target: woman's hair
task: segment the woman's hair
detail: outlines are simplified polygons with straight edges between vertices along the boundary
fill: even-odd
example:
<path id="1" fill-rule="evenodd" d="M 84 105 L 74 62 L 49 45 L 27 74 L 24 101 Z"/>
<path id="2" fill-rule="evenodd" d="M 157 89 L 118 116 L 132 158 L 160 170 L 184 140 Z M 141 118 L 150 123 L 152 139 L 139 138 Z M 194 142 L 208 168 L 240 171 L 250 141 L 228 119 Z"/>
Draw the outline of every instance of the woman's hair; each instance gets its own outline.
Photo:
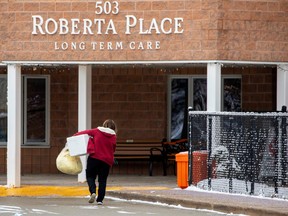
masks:
<path id="1" fill-rule="evenodd" d="M 103 127 L 109 128 L 115 131 L 116 134 L 117 132 L 117 128 L 116 124 L 113 120 L 109 119 L 105 120 L 103 123 Z"/>

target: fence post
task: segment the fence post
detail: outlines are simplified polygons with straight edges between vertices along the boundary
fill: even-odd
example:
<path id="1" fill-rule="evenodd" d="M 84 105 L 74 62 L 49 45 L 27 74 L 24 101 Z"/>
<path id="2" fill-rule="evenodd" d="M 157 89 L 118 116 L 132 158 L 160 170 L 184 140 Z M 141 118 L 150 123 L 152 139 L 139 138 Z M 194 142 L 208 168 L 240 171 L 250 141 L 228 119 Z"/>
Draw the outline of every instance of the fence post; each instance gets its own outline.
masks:
<path id="1" fill-rule="evenodd" d="M 232 140 L 231 134 L 232 130 L 232 123 L 234 119 L 233 117 L 229 117 L 228 120 L 229 118 L 229 133 L 228 138 L 229 136 L 228 150 L 229 154 L 228 155 L 228 162 L 229 160 L 228 166 L 229 164 L 228 170 L 229 186 L 229 193 L 232 193 L 233 187 L 233 180 L 232 176 L 233 168 L 233 159 L 232 155 L 233 151 L 231 142 Z"/>
<path id="2" fill-rule="evenodd" d="M 257 143 L 258 138 L 258 134 L 255 138 L 255 135 L 252 139 L 252 142 L 250 142 L 249 151 L 250 168 L 250 172 L 249 175 L 251 179 L 250 178 L 251 184 L 250 195 L 252 195 L 254 194 L 255 180 L 255 170 L 256 172 L 255 165 L 255 153 L 253 147 L 253 145 Z M 256 126 L 256 118 L 255 116 L 252 120 L 252 132 L 255 129 L 257 132 L 258 130 Z M 256 143 L 255 141 L 256 138 Z"/>
<path id="3" fill-rule="evenodd" d="M 208 190 L 211 190 L 211 181 L 212 165 L 212 161 L 211 157 L 212 151 L 212 116 L 207 116 L 208 120 L 208 132 L 207 130 L 208 137 L 207 142 L 208 140 L 208 170 L 207 168 L 208 174 Z"/>
<path id="4" fill-rule="evenodd" d="M 282 185 L 286 185 L 286 181 L 287 165 L 287 117 L 284 117 L 284 115 L 281 119 L 281 128 L 282 132 L 281 141 L 282 146 L 281 147 L 281 158 L 282 176 Z M 282 106 L 282 110 L 280 111 L 284 112 L 282 113 L 287 112 L 287 108 L 286 106 Z"/>
<path id="5" fill-rule="evenodd" d="M 188 185 L 191 186 L 192 184 L 192 180 L 193 176 L 192 175 L 193 171 L 192 164 L 192 115 L 190 115 L 190 111 L 194 110 L 191 108 L 193 107 L 189 107 L 188 110 L 188 141 L 189 145 L 188 156 Z"/>
<path id="6" fill-rule="evenodd" d="M 275 166 L 274 183 L 274 190 L 276 196 L 278 193 L 278 189 L 279 173 L 279 157 L 278 159 L 279 155 L 279 124 L 278 119 L 280 118 L 276 118 L 275 121 L 275 131 L 276 137 L 275 144 L 274 149 L 275 147 L 275 155 L 274 162 Z"/>

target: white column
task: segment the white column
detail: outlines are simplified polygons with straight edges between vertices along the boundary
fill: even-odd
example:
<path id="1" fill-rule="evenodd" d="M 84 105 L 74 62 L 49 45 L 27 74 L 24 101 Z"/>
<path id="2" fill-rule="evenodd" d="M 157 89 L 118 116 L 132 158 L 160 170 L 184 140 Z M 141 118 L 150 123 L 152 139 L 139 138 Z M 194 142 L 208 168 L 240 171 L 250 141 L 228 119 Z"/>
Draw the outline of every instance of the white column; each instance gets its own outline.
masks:
<path id="1" fill-rule="evenodd" d="M 207 111 L 221 111 L 221 65 L 218 63 L 208 63 L 207 68 Z"/>
<path id="2" fill-rule="evenodd" d="M 221 65 L 218 63 L 208 63 L 207 68 L 207 111 L 213 112 L 216 111 L 221 111 Z M 212 149 L 217 147 L 220 143 L 219 135 L 220 131 L 216 129 L 220 127 L 220 121 L 219 117 L 213 117 L 212 120 L 212 140 L 213 140 L 211 144 L 212 145 Z M 207 119 L 207 127 L 208 125 L 208 117 Z M 207 140 L 208 138 L 208 134 L 207 135 Z M 207 132 L 208 133 L 208 129 Z"/>
<path id="3" fill-rule="evenodd" d="M 78 78 L 78 131 L 86 130 L 91 128 L 91 108 L 92 86 L 92 66 L 90 65 L 79 65 Z M 86 175 L 85 171 L 87 163 L 87 156 L 81 156 L 81 159 L 83 167 L 82 173 L 78 174 L 78 182 L 85 182 L 86 180 Z"/>
<path id="4" fill-rule="evenodd" d="M 8 122 L 7 129 L 8 133 L 7 142 L 7 185 L 9 188 L 16 187 L 20 187 L 21 167 L 21 67 L 18 65 L 12 64 L 8 66 L 8 85 L 7 92 L 8 90 L 7 99 L 8 103 L 7 107 L 8 113 Z"/>
<path id="5" fill-rule="evenodd" d="M 277 68 L 277 111 L 281 111 L 283 105 L 287 107 L 288 109 L 288 64 L 278 65 Z"/>

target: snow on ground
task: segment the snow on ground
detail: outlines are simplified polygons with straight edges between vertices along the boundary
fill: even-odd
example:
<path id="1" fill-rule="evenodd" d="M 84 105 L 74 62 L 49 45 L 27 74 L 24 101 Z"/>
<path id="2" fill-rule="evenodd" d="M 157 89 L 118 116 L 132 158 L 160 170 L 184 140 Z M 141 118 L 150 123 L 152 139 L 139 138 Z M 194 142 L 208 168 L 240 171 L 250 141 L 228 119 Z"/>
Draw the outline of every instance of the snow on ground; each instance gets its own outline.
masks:
<path id="1" fill-rule="evenodd" d="M 156 205 L 165 207 L 174 208 L 180 209 L 191 210 L 202 212 L 206 212 L 215 213 L 215 215 L 228 215 L 247 216 L 244 214 L 235 214 L 231 213 L 229 214 L 213 210 L 205 209 L 199 209 L 188 207 L 184 207 L 180 205 L 172 205 L 164 203 L 158 202 L 152 202 L 140 200 L 134 200 L 136 199 L 130 200 L 123 199 L 119 198 L 111 197 L 105 197 L 112 200 L 116 200 L 124 202 L 132 202 L 145 204 Z"/>
<path id="2" fill-rule="evenodd" d="M 253 196 L 262 197 L 275 197 L 286 200 L 288 201 L 288 187 L 278 187 L 278 195 L 275 195 L 275 191 L 274 187 L 259 183 L 255 183 L 254 186 L 254 192 Z M 250 195 L 251 187 L 251 182 L 246 182 L 242 180 L 234 179 L 232 181 L 232 194 Z M 223 193 L 229 193 L 229 179 L 212 179 L 211 182 L 211 190 L 208 192 Z M 185 189 L 186 190 L 208 191 L 208 179 L 205 179 L 205 180 L 198 182 L 197 187 L 195 186 L 190 186 Z"/>

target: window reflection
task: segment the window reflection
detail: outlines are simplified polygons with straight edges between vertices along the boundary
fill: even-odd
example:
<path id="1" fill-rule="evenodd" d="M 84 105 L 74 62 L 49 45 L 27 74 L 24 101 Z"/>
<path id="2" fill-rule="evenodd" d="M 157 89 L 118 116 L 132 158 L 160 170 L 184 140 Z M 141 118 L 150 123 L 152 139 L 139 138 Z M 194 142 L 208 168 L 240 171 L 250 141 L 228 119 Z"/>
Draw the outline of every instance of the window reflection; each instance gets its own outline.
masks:
<path id="1" fill-rule="evenodd" d="M 224 96 L 223 94 L 224 100 L 224 111 L 234 111 L 236 112 L 241 111 L 241 79 L 239 78 L 225 78 L 224 81 Z"/>
<path id="2" fill-rule="evenodd" d="M 188 79 L 173 79 L 171 83 L 171 140 L 180 139 L 184 136 L 184 137 L 187 136 L 187 123 L 185 119 L 186 119 L 188 103 Z"/>
<path id="3" fill-rule="evenodd" d="M 46 81 L 45 79 L 37 78 L 28 78 L 27 81 L 27 87 L 26 110 L 27 119 L 26 124 L 27 132 L 26 134 L 27 138 L 27 142 L 45 142 L 46 110 Z"/>
<path id="4" fill-rule="evenodd" d="M 7 142 L 7 81 L 6 77 L 0 77 L 0 142 Z"/>
<path id="5" fill-rule="evenodd" d="M 197 78 L 193 79 L 193 108 L 194 110 L 203 111 L 207 110 L 207 79 L 205 78 Z"/>
<path id="6" fill-rule="evenodd" d="M 192 106 L 194 110 L 204 111 L 207 110 L 207 81 L 206 77 L 202 78 L 188 77 L 183 78 L 178 78 L 176 77 L 171 79 L 171 111 L 170 115 L 171 119 L 171 130 L 170 139 L 173 140 L 178 139 L 187 138 L 187 112 L 188 106 Z M 225 77 L 222 82 L 223 96 L 223 111 L 241 111 L 241 78 L 237 77 Z M 194 126 L 200 128 L 203 123 L 205 127 L 206 121 L 200 122 Z M 192 91 L 189 93 L 189 85 L 193 85 Z M 199 137 L 203 137 L 203 133 L 199 129 Z M 190 105 L 188 98 L 192 98 L 191 99 Z"/>

